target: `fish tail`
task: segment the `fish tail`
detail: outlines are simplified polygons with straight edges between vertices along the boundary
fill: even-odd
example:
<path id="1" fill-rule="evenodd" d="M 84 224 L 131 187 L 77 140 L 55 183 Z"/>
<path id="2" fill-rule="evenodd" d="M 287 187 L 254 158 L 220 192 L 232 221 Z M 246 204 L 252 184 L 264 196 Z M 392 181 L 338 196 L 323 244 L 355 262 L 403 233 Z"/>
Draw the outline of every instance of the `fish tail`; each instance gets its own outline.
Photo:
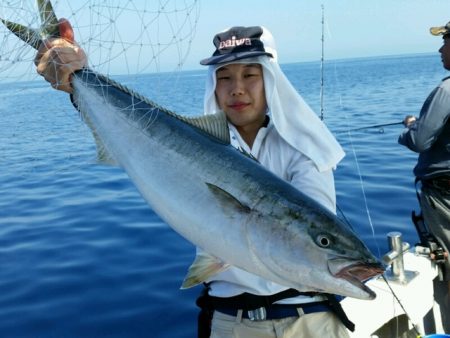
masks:
<path id="1" fill-rule="evenodd" d="M 43 39 L 50 37 L 58 37 L 60 36 L 58 20 L 54 11 L 50 0 L 37 0 L 37 2 L 40 18 L 42 23 L 40 29 L 36 29 L 25 26 L 21 24 L 12 22 L 2 18 L 0 20 L 9 30 L 26 43 L 36 49 L 38 49 Z"/>

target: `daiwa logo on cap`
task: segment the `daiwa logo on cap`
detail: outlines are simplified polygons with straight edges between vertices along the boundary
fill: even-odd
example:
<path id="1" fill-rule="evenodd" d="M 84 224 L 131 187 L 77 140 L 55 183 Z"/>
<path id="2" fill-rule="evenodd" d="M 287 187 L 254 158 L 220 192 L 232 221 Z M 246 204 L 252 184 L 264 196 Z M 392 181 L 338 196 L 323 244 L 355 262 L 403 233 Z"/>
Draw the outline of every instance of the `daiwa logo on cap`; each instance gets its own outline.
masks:
<path id="1" fill-rule="evenodd" d="M 272 40 L 270 33 L 266 31 L 260 26 L 244 27 L 238 26 L 236 27 L 232 27 L 215 35 L 213 42 L 216 49 L 211 57 L 205 59 L 200 62 L 203 65 L 209 65 L 225 63 L 247 58 L 265 55 L 270 57 L 274 57 L 273 52 L 274 50 L 270 44 Z M 269 40 L 266 36 L 269 35 Z M 268 46 L 265 45 L 269 42 Z"/>
<path id="2" fill-rule="evenodd" d="M 246 38 L 236 39 L 236 36 L 232 36 L 232 38 L 224 41 L 221 41 L 219 45 L 218 49 L 228 48 L 230 47 L 234 47 L 242 45 L 246 45 L 251 46 L 251 40 L 250 38 Z"/>

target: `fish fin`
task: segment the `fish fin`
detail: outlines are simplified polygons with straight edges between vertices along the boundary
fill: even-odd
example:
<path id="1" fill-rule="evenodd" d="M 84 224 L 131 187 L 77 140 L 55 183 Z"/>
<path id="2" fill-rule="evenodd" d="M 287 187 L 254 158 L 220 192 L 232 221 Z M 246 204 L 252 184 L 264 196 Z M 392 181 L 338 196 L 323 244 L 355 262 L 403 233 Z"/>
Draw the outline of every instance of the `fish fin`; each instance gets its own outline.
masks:
<path id="1" fill-rule="evenodd" d="M 244 148 L 239 147 L 238 149 L 240 153 L 241 153 L 245 156 L 258 163 L 260 163 L 260 161 L 250 153 L 243 149 Z"/>
<path id="2" fill-rule="evenodd" d="M 116 166 L 120 166 L 119 164 L 110 153 L 106 147 L 104 145 L 100 138 L 94 132 L 94 137 L 96 145 L 97 153 L 97 159 L 98 163 L 106 165 Z"/>
<path id="3" fill-rule="evenodd" d="M 209 189 L 220 203 L 226 205 L 230 205 L 235 209 L 241 212 L 250 212 L 251 210 L 248 206 L 244 204 L 231 194 L 219 187 L 213 184 L 206 182 L 206 186 L 207 185 Z"/>
<path id="4" fill-rule="evenodd" d="M 103 142 L 96 130 L 88 115 L 80 111 L 79 110 L 81 118 L 84 122 L 90 129 L 92 133 L 96 145 L 97 155 L 97 162 L 101 164 L 115 166 L 120 166 L 119 164 L 111 154 L 108 149 Z"/>
<path id="5" fill-rule="evenodd" d="M 188 272 L 182 284 L 181 289 L 186 289 L 197 285 L 205 281 L 214 275 L 223 271 L 224 271 L 230 267 L 230 264 L 225 263 L 218 258 L 212 255 L 205 252 L 198 252 L 196 257 L 193 263 L 189 268 Z"/>
<path id="6" fill-rule="evenodd" d="M 88 125 L 91 130 L 96 145 L 97 157 L 97 161 L 99 164 L 115 166 L 120 166 L 119 164 L 111 154 L 100 137 L 87 116 L 85 116 L 84 119 L 85 123 Z"/>
<path id="7" fill-rule="evenodd" d="M 225 113 L 221 112 L 217 112 L 219 113 L 209 115 L 205 115 L 196 117 L 178 116 L 181 120 L 187 123 L 198 128 L 207 133 L 215 137 L 226 144 L 230 144 L 230 135 L 227 121 Z"/>

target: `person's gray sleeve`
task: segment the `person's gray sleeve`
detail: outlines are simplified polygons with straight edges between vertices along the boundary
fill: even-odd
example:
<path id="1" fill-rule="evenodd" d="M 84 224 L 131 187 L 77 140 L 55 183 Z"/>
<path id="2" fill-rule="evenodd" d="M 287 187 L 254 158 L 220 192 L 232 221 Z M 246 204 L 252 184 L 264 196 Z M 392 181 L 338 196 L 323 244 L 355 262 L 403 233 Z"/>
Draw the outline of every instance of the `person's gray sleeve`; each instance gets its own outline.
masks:
<path id="1" fill-rule="evenodd" d="M 437 87 L 429 96 L 425 102 L 422 108 L 419 119 L 415 122 L 411 128 L 405 130 L 400 136 L 398 142 L 412 150 L 419 153 L 429 149 L 433 144 L 441 132 L 446 122 L 450 115 L 450 89 L 448 84 L 446 87 L 441 86 Z"/>

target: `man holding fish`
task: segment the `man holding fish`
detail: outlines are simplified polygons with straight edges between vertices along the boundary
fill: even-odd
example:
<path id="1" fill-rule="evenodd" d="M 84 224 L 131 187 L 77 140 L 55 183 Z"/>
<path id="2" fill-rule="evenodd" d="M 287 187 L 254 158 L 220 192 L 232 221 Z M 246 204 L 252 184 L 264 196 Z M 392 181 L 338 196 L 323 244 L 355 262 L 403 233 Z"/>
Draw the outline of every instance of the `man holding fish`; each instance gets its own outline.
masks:
<path id="1" fill-rule="evenodd" d="M 206 291 L 197 302 L 203 309 L 201 317 L 207 321 L 198 328 L 203 336 L 222 337 L 349 337 L 347 328 L 352 327 L 335 297 L 327 293 L 331 289 L 337 294 L 369 299 L 375 296 L 362 282 L 382 272 L 381 267 L 352 231 L 335 219 L 336 205 L 333 170 L 344 155 L 340 146 L 326 127 L 300 96 L 280 69 L 272 35 L 265 27 L 232 27 L 214 36 L 215 51 L 212 56 L 201 61 L 208 69 L 204 102 L 205 114 L 225 113 L 228 122 L 231 144 L 245 154 L 255 159 L 271 172 L 289 183 L 306 196 L 306 206 L 313 209 L 313 215 L 289 212 L 289 222 L 300 220 L 305 228 L 291 234 L 289 225 L 283 228 L 280 209 L 285 202 L 281 198 L 277 203 L 264 206 L 259 213 L 254 213 L 258 206 L 239 194 L 224 190 L 216 184 L 206 182 L 207 188 L 220 205 L 245 216 L 249 223 L 257 220 L 274 234 L 266 239 L 259 233 L 250 229 L 247 238 L 250 247 L 264 246 L 264 250 L 278 250 L 277 243 L 287 246 L 292 242 L 292 265 L 283 266 L 283 274 L 294 268 L 295 261 L 304 261 L 303 266 L 310 266 L 307 271 L 296 271 L 298 287 L 283 286 L 284 277 L 276 271 L 281 260 L 270 266 L 264 264 L 274 257 L 246 257 L 254 253 L 245 253 L 241 257 L 248 269 L 240 268 L 222 261 L 205 250 L 198 249 L 196 258 L 183 285 L 187 287 L 203 282 L 207 285 Z M 75 72 L 87 66 L 86 54 L 75 42 L 70 24 L 62 18 L 59 24 L 60 38 L 50 38 L 42 43 L 35 60 L 38 72 L 57 89 L 73 94 L 72 77 Z M 272 224 L 267 215 L 275 215 L 280 224 Z M 220 257 L 220 241 L 227 239 L 216 238 L 218 257 Z M 212 315 L 212 324 L 208 322 L 206 313 Z M 329 277 L 327 291 L 322 286 Z M 262 196 L 258 203 L 263 204 L 266 196 Z M 261 276 L 250 271 L 261 271 Z M 349 259 L 358 263 L 349 264 Z"/>

